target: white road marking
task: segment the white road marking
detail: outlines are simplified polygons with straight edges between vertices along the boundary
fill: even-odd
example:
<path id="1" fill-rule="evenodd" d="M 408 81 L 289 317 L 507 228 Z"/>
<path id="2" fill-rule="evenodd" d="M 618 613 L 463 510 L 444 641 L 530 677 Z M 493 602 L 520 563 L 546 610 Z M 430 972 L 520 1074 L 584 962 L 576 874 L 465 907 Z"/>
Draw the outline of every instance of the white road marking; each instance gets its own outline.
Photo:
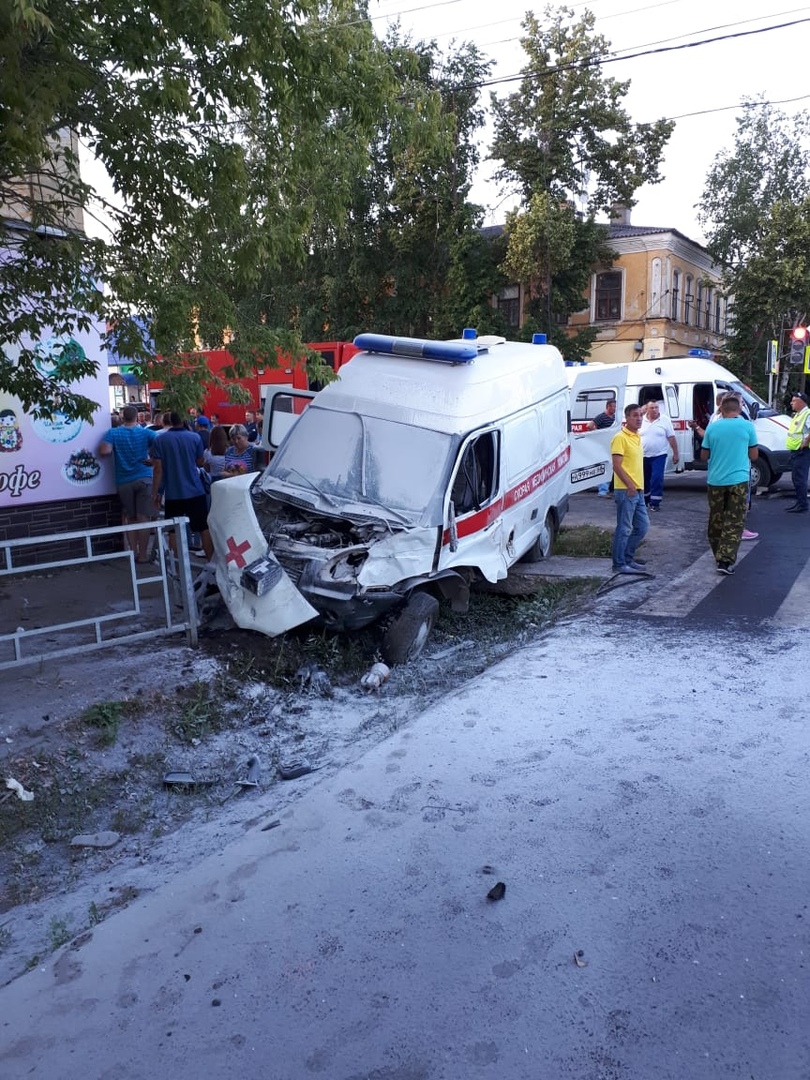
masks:
<path id="1" fill-rule="evenodd" d="M 645 606 L 642 613 L 646 616 L 671 617 L 685 617 L 717 587 L 729 579 L 717 571 L 716 561 L 711 551 L 707 551 L 696 562 L 656 593 L 653 600 Z M 740 546 L 737 562 L 737 567 L 757 544 L 757 541 L 747 541 Z"/>
<path id="2" fill-rule="evenodd" d="M 763 622 L 763 626 L 770 629 L 777 628 L 810 628 L 810 580 L 806 574 L 800 574 L 780 606 L 774 614 Z"/>

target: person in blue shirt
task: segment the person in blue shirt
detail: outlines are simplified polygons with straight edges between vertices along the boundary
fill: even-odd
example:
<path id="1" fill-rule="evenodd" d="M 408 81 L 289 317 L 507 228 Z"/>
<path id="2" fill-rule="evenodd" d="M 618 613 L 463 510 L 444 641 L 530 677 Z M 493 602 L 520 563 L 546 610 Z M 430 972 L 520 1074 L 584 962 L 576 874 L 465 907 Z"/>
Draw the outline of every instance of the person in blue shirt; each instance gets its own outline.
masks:
<path id="1" fill-rule="evenodd" d="M 103 456 L 114 455 L 116 489 L 121 503 L 124 524 L 149 521 L 153 515 L 151 495 L 153 472 L 149 460 L 156 435 L 154 431 L 141 427 L 138 421 L 138 410 L 133 406 L 124 406 L 121 423 L 108 429 L 99 446 L 99 453 Z M 147 562 L 148 530 L 138 530 L 127 533 L 128 543 L 138 563 Z"/>
<path id="2" fill-rule="evenodd" d="M 199 471 L 204 466 L 204 448 L 200 435 L 187 429 L 180 415 L 172 411 L 170 415 L 171 426 L 154 442 L 152 449 L 154 462 L 152 492 L 155 508 L 160 507 L 161 487 L 163 483 L 165 496 L 164 513 L 166 518 L 188 517 L 191 531 L 199 534 L 206 560 L 210 560 L 213 555 L 213 545 L 207 522 L 208 505 L 207 494 Z M 172 534 L 170 542 L 175 542 Z"/>
<path id="3" fill-rule="evenodd" d="M 706 426 L 700 457 L 708 463 L 707 487 L 709 506 L 708 541 L 717 562 L 717 571 L 725 575 L 732 575 L 742 535 L 747 508 L 750 465 L 758 456 L 756 431 L 753 424 L 741 416 L 741 399 L 737 394 L 729 393 L 721 400 L 721 418 Z"/>

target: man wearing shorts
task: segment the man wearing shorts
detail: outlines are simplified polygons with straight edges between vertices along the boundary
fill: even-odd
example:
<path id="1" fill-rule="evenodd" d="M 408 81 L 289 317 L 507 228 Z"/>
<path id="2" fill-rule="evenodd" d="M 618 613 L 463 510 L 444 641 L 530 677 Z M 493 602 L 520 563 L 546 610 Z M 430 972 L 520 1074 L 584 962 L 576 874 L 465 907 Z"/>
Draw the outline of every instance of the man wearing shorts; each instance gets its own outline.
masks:
<path id="1" fill-rule="evenodd" d="M 200 436 L 195 432 L 188 430 L 179 414 L 172 412 L 170 416 L 170 426 L 153 444 L 152 451 L 154 462 L 152 485 L 153 502 L 156 508 L 160 505 L 162 484 L 165 498 L 164 512 L 165 518 L 188 517 L 192 532 L 199 534 L 206 559 L 211 560 L 213 553 L 213 546 L 207 522 L 207 496 L 199 470 L 204 466 L 204 448 Z"/>
<path id="2" fill-rule="evenodd" d="M 140 426 L 138 422 L 138 410 L 132 406 L 125 406 L 122 411 L 121 423 L 107 431 L 98 448 L 102 456 L 114 455 L 115 477 L 117 492 L 121 503 L 124 523 L 147 522 L 153 517 L 151 495 L 153 472 L 148 460 L 156 437 L 155 432 Z M 148 530 L 138 530 L 127 533 L 128 544 L 135 554 L 136 561 L 140 563 L 147 561 Z"/>

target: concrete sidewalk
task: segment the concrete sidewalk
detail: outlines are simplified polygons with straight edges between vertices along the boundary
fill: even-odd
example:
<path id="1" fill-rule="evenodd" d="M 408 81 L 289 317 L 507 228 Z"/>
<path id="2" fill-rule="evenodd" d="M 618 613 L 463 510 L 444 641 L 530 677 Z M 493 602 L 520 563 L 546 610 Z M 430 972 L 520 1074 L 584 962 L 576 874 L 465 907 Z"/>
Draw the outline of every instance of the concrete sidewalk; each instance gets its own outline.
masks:
<path id="1" fill-rule="evenodd" d="M 806 777 L 806 724 L 794 705 L 805 696 L 803 644 L 794 638 L 705 633 L 697 650 L 688 636 L 679 644 L 669 627 L 600 613 L 556 627 L 543 642 L 516 654 L 445 699 L 327 782 L 314 775 L 297 780 L 302 796 L 275 828 L 272 791 L 246 837 L 78 939 L 41 966 L 0 990 L 3 1080 L 39 1076 L 63 1080 L 256 1077 L 289 1080 L 318 1075 L 334 1080 L 593 1080 L 721 1080 L 737 1076 L 805 1080 L 810 1073 L 808 850 L 810 807 Z M 755 669 L 764 643 L 772 665 L 767 685 L 747 687 L 726 673 Z M 497 880 L 507 885 L 503 901 L 485 898 Z"/>

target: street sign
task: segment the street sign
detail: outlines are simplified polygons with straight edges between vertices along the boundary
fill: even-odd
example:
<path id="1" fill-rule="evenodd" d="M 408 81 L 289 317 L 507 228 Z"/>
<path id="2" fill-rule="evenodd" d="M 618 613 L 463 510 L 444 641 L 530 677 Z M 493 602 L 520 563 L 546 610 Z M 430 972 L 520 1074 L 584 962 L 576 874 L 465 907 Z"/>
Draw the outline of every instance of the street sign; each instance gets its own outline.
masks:
<path id="1" fill-rule="evenodd" d="M 766 370 L 768 374 L 779 375 L 779 369 L 778 346 L 778 341 L 774 339 L 768 342 L 768 349 Z"/>

